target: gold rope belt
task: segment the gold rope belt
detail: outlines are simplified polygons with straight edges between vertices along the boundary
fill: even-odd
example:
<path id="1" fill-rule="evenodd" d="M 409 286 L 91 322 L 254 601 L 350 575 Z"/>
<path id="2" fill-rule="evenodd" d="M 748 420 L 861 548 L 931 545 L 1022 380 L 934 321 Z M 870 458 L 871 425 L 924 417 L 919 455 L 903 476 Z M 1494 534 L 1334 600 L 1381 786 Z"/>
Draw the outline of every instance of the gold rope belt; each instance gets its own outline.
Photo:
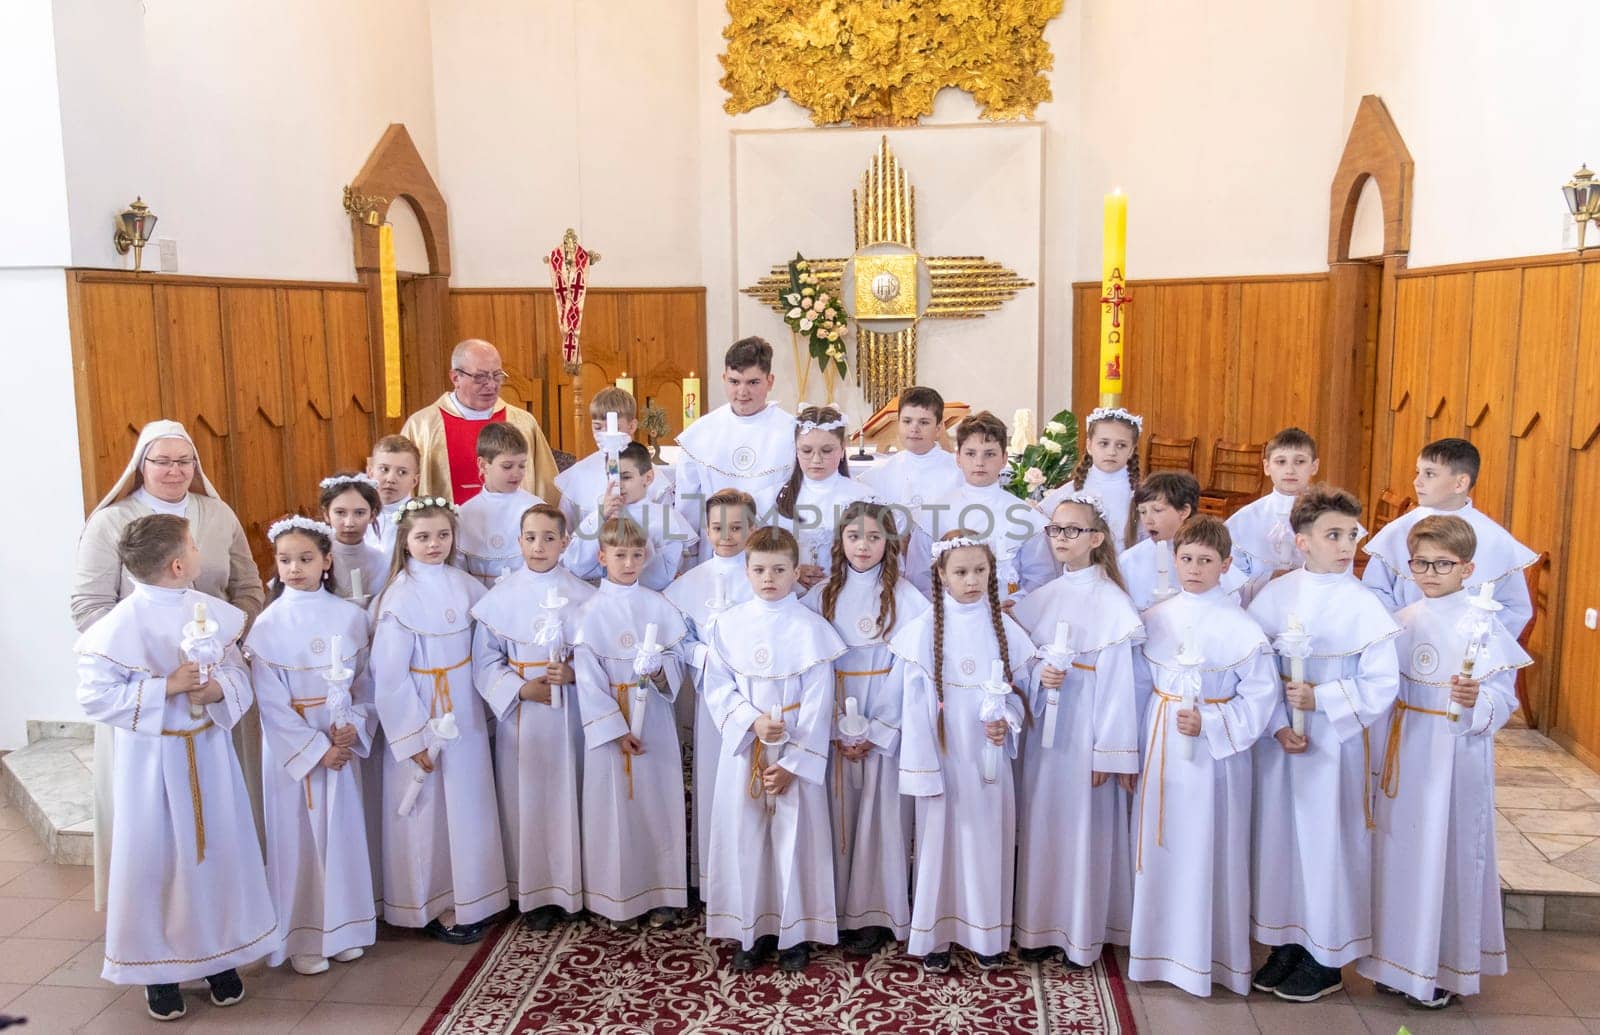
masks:
<path id="1" fill-rule="evenodd" d="M 1362 802 L 1366 830 L 1375 830 L 1373 807 L 1374 792 L 1371 787 L 1371 750 L 1369 730 L 1363 725 L 1362 734 L 1363 760 L 1362 767 Z M 1280 674 L 1281 681 L 1287 684 L 1293 681 L 1292 676 Z"/>
<path id="2" fill-rule="evenodd" d="M 836 724 L 839 717 L 844 714 L 845 683 L 848 678 L 867 678 L 890 674 L 891 668 L 857 671 L 835 670 L 836 688 L 834 718 Z M 840 846 L 839 851 L 842 856 L 848 853 L 848 836 L 845 807 L 845 790 L 844 767 L 848 761 L 841 757 L 839 763 L 835 768 L 835 789 L 839 804 Z"/>
<path id="3" fill-rule="evenodd" d="M 189 780 L 194 821 L 197 863 L 203 863 L 205 855 L 205 833 L 203 803 L 194 740 L 195 736 L 212 728 L 215 723 L 208 718 L 203 724 L 193 729 L 180 731 L 163 731 L 161 735 L 183 738 L 186 750 Z"/>
<path id="4" fill-rule="evenodd" d="M 452 712 L 453 708 L 448 673 L 453 670 L 465 666 L 472 660 L 470 655 L 460 662 L 446 666 L 434 668 L 410 668 L 411 673 L 431 676 L 434 683 L 434 692 L 430 707 L 430 718 L 437 718 L 441 710 L 446 713 Z"/>
<path id="5" fill-rule="evenodd" d="M 628 691 L 637 684 L 625 682 L 611 684 L 616 694 L 618 706 L 625 724 L 629 727 L 629 735 L 631 735 L 631 708 Z M 631 761 L 633 756 L 626 751 L 622 751 L 624 762 L 624 768 L 628 786 L 628 800 L 633 800 L 633 777 Z"/>
<path id="6" fill-rule="evenodd" d="M 1158 818 L 1157 841 L 1158 847 L 1164 846 L 1164 795 L 1167 731 L 1166 718 L 1169 704 L 1183 701 L 1182 697 L 1169 694 L 1156 687 L 1151 690 L 1159 700 L 1152 730 L 1150 747 L 1146 754 L 1145 767 L 1140 779 L 1140 785 L 1147 796 L 1149 768 L 1157 753 L 1155 742 L 1156 735 L 1160 736 L 1158 780 Z M 1144 825 L 1144 810 L 1141 806 L 1137 836 L 1136 869 L 1142 873 L 1142 856 Z M 1234 698 L 1230 697 L 1221 698 L 1204 698 L 1201 703 L 1221 705 Z"/>
<path id="7" fill-rule="evenodd" d="M 289 703 L 291 708 L 304 720 L 306 716 L 306 710 L 326 703 L 326 697 L 319 698 L 292 698 Z M 309 771 L 304 780 L 306 807 L 310 810 L 314 808 L 311 784 L 311 775 Z M 330 743 L 331 741 L 331 722 L 330 724 Z"/>
<path id="8" fill-rule="evenodd" d="M 1389 799 L 1397 798 L 1400 780 L 1400 754 L 1402 727 L 1405 714 L 1409 712 L 1449 719 L 1448 711 L 1423 708 L 1408 703 L 1402 699 L 1397 699 L 1394 706 L 1394 715 L 1391 723 L 1379 782 L 1379 786 Z"/>
<path id="9" fill-rule="evenodd" d="M 761 776 L 766 767 L 764 745 L 759 736 L 755 736 L 752 754 L 751 774 L 747 793 L 752 800 L 760 798 L 765 794 Z M 785 714 L 800 709 L 800 703 L 782 707 L 781 713 Z"/>
<path id="10" fill-rule="evenodd" d="M 539 661 L 528 661 L 522 662 L 507 658 L 507 665 L 514 669 L 520 678 L 527 680 L 527 670 L 543 666 L 547 666 L 552 662 L 548 659 Z M 520 736 L 520 724 L 522 712 L 522 701 L 519 694 L 517 713 L 518 731 Z"/>

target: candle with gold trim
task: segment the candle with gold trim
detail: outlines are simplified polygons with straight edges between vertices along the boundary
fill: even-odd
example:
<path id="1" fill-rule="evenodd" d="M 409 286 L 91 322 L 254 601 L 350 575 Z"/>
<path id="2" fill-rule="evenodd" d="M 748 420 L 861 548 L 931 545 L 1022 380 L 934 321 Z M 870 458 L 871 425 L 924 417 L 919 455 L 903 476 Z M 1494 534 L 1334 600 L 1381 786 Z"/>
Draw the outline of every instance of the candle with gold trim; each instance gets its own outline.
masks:
<path id="1" fill-rule="evenodd" d="M 627 392 L 631 395 L 635 393 L 635 382 L 634 378 L 628 376 L 625 371 L 615 380 L 615 387 Z"/>
<path id="2" fill-rule="evenodd" d="M 691 371 L 690 375 L 683 381 L 681 394 L 683 406 L 683 427 L 687 427 L 700 417 L 701 407 L 701 380 Z"/>
<path id="3" fill-rule="evenodd" d="M 1125 276 L 1127 199 L 1118 188 L 1105 197 L 1104 205 L 1101 342 L 1099 374 L 1100 402 L 1102 406 L 1120 406 L 1125 374 L 1125 354 L 1126 310 L 1129 300 Z"/>

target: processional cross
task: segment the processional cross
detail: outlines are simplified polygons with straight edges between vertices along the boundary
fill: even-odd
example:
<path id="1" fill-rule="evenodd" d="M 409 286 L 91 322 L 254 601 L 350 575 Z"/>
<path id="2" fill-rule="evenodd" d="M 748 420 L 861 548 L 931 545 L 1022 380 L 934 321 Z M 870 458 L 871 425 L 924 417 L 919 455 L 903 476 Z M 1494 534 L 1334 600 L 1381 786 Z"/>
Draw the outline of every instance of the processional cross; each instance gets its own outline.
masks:
<path id="1" fill-rule="evenodd" d="M 999 263 L 978 256 L 924 256 L 916 251 L 915 193 L 884 136 L 859 188 L 852 190 L 855 252 L 848 258 L 808 258 L 812 272 L 819 277 L 819 289 L 850 303 L 852 293 L 843 289 L 848 269 L 853 289 L 853 305 L 846 305 L 857 330 L 856 380 L 872 409 L 880 408 L 916 381 L 918 325 L 922 319 L 973 319 L 997 309 L 1033 283 Z M 771 273 L 743 291 L 781 314 L 789 308 L 780 297 L 790 284 L 787 264 L 772 267 Z"/>

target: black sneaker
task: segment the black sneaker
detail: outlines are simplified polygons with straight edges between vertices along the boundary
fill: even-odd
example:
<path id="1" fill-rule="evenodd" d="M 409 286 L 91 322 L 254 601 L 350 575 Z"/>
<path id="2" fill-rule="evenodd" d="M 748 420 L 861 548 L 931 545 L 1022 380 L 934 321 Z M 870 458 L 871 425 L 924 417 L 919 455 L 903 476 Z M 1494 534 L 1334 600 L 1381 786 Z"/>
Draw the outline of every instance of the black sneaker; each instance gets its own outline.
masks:
<path id="1" fill-rule="evenodd" d="M 1343 987 L 1340 969 L 1321 965 L 1310 954 L 1303 954 L 1301 960 L 1292 973 L 1273 989 L 1273 994 L 1278 998 L 1293 1002 L 1309 1003 L 1338 991 Z"/>
<path id="2" fill-rule="evenodd" d="M 672 907 L 660 907 L 649 911 L 646 918 L 647 925 L 653 929 L 661 929 L 671 926 L 678 920 L 679 910 Z"/>
<path id="3" fill-rule="evenodd" d="M 1018 949 L 1018 959 L 1025 963 L 1044 963 L 1061 951 L 1058 947 L 1051 946 L 1043 947 L 1027 947 Z"/>
<path id="4" fill-rule="evenodd" d="M 216 1007 L 228 1007 L 240 1002 L 244 997 L 244 987 L 237 970 L 231 969 L 206 977 L 210 990 L 210 1000 Z"/>
<path id="5" fill-rule="evenodd" d="M 779 969 L 785 972 L 794 973 L 803 971 L 808 967 L 810 960 L 810 950 L 809 943 L 802 942 L 780 952 L 778 958 Z"/>
<path id="6" fill-rule="evenodd" d="M 1288 944 L 1274 947 L 1265 963 L 1255 973 L 1252 979 L 1252 987 L 1263 992 L 1272 992 L 1292 974 L 1305 952 L 1298 944 Z"/>
<path id="7" fill-rule="evenodd" d="M 1007 961 L 1007 953 L 1003 952 L 1002 953 L 986 955 L 977 955 L 977 960 L 980 966 L 985 969 L 993 969 L 1004 965 Z"/>
<path id="8" fill-rule="evenodd" d="M 1405 997 L 1408 1004 L 1418 1008 L 1430 1010 L 1441 1010 L 1449 1006 L 1457 998 L 1454 993 L 1435 987 L 1432 999 L 1421 999 L 1409 995 Z"/>
<path id="9" fill-rule="evenodd" d="M 1392 996 L 1409 998 L 1406 993 L 1401 990 L 1380 982 L 1374 982 L 1375 990 L 1379 993 Z"/>
<path id="10" fill-rule="evenodd" d="M 150 1017 L 158 1021 L 173 1021 L 182 1018 L 186 1012 L 186 1006 L 180 990 L 177 984 L 146 985 L 147 1011 Z"/>
<path id="11" fill-rule="evenodd" d="M 754 970 L 758 965 L 760 961 L 754 951 L 741 948 L 735 950 L 730 967 L 734 972 L 747 973 Z"/>
<path id="12" fill-rule="evenodd" d="M 923 960 L 923 969 L 929 973 L 947 973 L 951 968 L 951 955 L 949 951 L 928 953 Z"/>

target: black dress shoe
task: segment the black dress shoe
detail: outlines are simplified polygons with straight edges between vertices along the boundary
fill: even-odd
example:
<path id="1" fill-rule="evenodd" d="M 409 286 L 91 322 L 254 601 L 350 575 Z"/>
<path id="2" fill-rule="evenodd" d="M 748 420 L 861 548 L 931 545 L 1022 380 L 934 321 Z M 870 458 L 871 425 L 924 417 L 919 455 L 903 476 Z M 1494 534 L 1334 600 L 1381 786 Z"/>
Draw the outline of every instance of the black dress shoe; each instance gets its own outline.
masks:
<path id="1" fill-rule="evenodd" d="M 808 967 L 810 960 L 810 950 L 809 943 L 802 942 L 780 952 L 778 958 L 779 969 L 785 972 L 793 973 L 803 971 Z"/>
<path id="2" fill-rule="evenodd" d="M 217 974 L 208 976 L 206 980 L 210 989 L 210 999 L 213 1005 L 220 1007 L 232 1006 L 244 998 L 244 990 L 242 981 L 236 970 L 231 968 Z"/>
<path id="3" fill-rule="evenodd" d="M 1018 948 L 1018 959 L 1026 963 L 1043 963 L 1059 952 L 1059 948 L 1052 946 L 1038 947 Z"/>
<path id="4" fill-rule="evenodd" d="M 1001 953 L 985 955 L 978 955 L 977 960 L 980 966 L 985 969 L 993 969 L 1004 965 L 1007 961 L 1007 953 L 1001 951 Z"/>
<path id="5" fill-rule="evenodd" d="M 156 1021 L 172 1021 L 182 1018 L 186 1012 L 186 1006 L 178 984 L 146 985 L 147 1013 Z"/>
<path id="6" fill-rule="evenodd" d="M 1307 953 L 1302 953 L 1302 958 L 1292 973 L 1273 989 L 1273 994 L 1278 998 L 1293 1002 L 1310 1003 L 1340 990 L 1343 986 L 1340 968 L 1323 966 Z"/>
<path id="7" fill-rule="evenodd" d="M 841 947 L 846 953 L 856 956 L 869 957 L 876 954 L 881 948 L 892 940 L 894 934 L 887 928 L 874 926 L 850 932 L 841 936 L 840 943 Z"/>
<path id="8" fill-rule="evenodd" d="M 949 951 L 928 953 L 923 960 L 923 967 L 926 972 L 933 973 L 947 973 L 951 968 L 951 955 Z"/>
<path id="9" fill-rule="evenodd" d="M 1292 974 L 1305 951 L 1297 944 L 1287 944 L 1274 947 L 1265 963 L 1255 972 L 1251 984 L 1254 989 L 1265 992 L 1272 992 Z"/>
<path id="10" fill-rule="evenodd" d="M 556 906 L 543 906 L 535 909 L 523 915 L 523 924 L 529 930 L 537 932 L 549 932 L 563 916 L 565 912 Z"/>
<path id="11" fill-rule="evenodd" d="M 753 951 L 740 948 L 735 950 L 730 967 L 734 972 L 745 973 L 752 971 L 758 966 L 759 960 Z"/>
<path id="12" fill-rule="evenodd" d="M 463 945 L 474 944 L 482 939 L 485 926 L 480 924 L 455 925 L 447 928 L 436 918 L 422 928 L 423 932 L 437 940 L 454 945 Z"/>
<path id="13" fill-rule="evenodd" d="M 1422 999 L 1409 995 L 1405 996 L 1407 1003 L 1412 1006 L 1429 1010 L 1441 1010 L 1449 1006 L 1457 998 L 1454 993 L 1435 987 L 1432 999 Z"/>

